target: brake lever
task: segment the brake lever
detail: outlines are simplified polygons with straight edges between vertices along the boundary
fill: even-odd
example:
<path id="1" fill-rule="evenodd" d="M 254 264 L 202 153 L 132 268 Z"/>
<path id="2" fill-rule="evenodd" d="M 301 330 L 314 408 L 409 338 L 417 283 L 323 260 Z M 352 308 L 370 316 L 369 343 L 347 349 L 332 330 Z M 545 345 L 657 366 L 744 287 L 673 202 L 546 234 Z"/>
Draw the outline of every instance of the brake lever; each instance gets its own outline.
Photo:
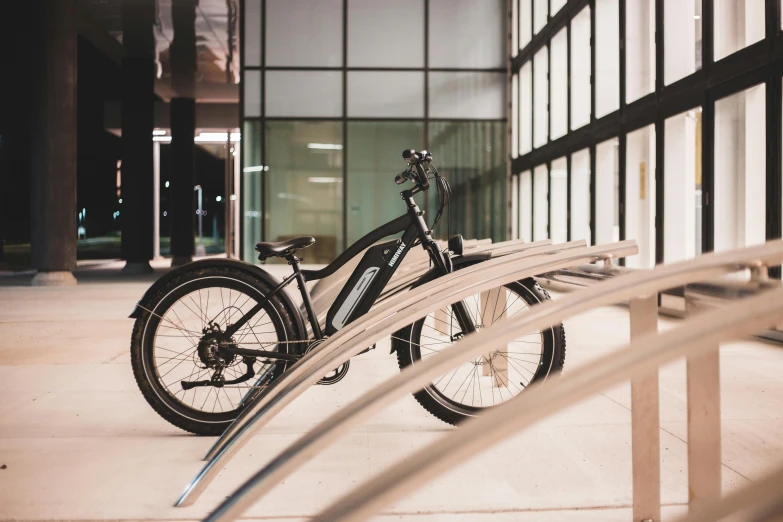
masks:
<path id="1" fill-rule="evenodd" d="M 395 178 L 395 183 L 398 185 L 405 183 L 405 181 L 409 179 L 409 172 L 410 171 L 406 170 L 398 174 Z"/>

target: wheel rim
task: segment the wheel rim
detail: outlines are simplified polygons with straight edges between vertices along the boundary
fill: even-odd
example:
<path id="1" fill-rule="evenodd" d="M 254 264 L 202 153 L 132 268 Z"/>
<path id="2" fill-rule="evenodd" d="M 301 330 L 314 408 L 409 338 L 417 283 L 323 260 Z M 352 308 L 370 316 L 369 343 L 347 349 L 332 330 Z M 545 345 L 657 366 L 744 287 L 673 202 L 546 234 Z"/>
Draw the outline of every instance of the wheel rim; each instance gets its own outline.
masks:
<path id="1" fill-rule="evenodd" d="M 546 347 L 548 332 L 535 331 L 522 334 L 506 345 L 462 363 L 434 380 L 425 391 L 443 405 L 460 413 L 476 412 L 503 402 L 522 392 L 530 383 L 547 375 L 549 371 L 547 360 L 551 358 L 551 348 Z M 474 323 L 479 330 L 486 328 L 504 318 L 511 318 L 530 308 L 527 298 L 538 303 L 538 298 L 523 285 L 515 285 L 468 297 L 463 300 Z M 410 340 L 411 359 L 414 363 L 451 346 L 462 337 L 462 332 L 450 306 L 433 313 L 412 326 Z"/>
<path id="2" fill-rule="evenodd" d="M 145 327 L 144 365 L 155 392 L 169 407 L 188 417 L 198 416 L 203 422 L 205 413 L 219 422 L 231 419 L 248 394 L 265 384 L 265 380 L 281 371 L 275 364 L 264 364 L 256 359 L 252 365 L 255 375 L 247 381 L 233 385 L 196 387 L 188 390 L 182 389 L 181 382 L 208 380 L 215 374 L 215 368 L 208 368 L 199 355 L 199 341 L 210 321 L 222 331 L 265 297 L 251 285 L 229 278 L 211 276 L 189 281 L 173 290 L 159 302 Z M 237 346 L 245 348 L 286 351 L 287 335 L 279 316 L 269 303 L 233 336 Z M 222 370 L 225 380 L 233 380 L 245 373 L 246 367 L 242 357 L 236 356 Z"/>

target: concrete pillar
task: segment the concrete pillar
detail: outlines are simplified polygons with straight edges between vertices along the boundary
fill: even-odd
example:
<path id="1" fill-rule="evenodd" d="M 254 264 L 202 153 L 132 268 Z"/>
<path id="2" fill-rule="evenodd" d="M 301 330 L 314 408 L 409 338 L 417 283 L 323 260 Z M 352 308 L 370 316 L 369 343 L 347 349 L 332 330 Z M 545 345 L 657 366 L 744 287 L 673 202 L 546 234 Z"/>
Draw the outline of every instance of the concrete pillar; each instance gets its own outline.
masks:
<path id="1" fill-rule="evenodd" d="M 123 49 L 122 74 L 122 167 L 120 216 L 122 227 L 122 257 L 126 260 L 125 273 L 147 273 L 152 271 L 149 261 L 153 256 L 153 202 L 154 194 L 152 133 L 154 124 L 155 39 L 153 29 L 155 18 L 155 0 L 122 0 Z"/>
<path id="2" fill-rule="evenodd" d="M 194 254 L 194 219 L 195 213 L 194 198 L 195 106 L 196 42 L 195 24 L 197 0 L 172 0 L 172 17 L 174 36 L 169 53 L 171 66 L 172 88 L 178 95 L 170 102 L 170 114 L 172 142 L 173 173 L 171 183 L 171 200 L 172 222 L 171 240 L 172 266 L 180 265 L 191 261 Z"/>
<path id="3" fill-rule="evenodd" d="M 76 0 L 64 0 L 56 2 L 37 0 L 36 20 L 30 40 L 33 50 L 30 59 L 33 64 L 31 126 L 32 177 L 31 190 L 31 264 L 38 272 L 31 282 L 35 285 L 54 285 L 75 284 L 76 280 L 71 272 L 76 266 L 76 238 L 77 230 L 76 187 L 77 47 Z"/>

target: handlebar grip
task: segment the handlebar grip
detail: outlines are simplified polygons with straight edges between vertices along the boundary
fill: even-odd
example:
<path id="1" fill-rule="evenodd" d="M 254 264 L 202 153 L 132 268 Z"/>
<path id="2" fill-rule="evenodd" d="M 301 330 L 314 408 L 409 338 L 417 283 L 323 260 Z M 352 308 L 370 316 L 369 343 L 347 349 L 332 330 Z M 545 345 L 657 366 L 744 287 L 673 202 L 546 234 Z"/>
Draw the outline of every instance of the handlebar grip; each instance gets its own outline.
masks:
<path id="1" fill-rule="evenodd" d="M 407 171 L 403 171 L 403 172 L 397 175 L 394 180 L 397 185 L 403 184 L 406 180 L 406 177 Z"/>
<path id="2" fill-rule="evenodd" d="M 406 149 L 402 152 L 402 155 L 403 159 L 408 160 L 417 154 L 415 150 L 407 149 Z"/>

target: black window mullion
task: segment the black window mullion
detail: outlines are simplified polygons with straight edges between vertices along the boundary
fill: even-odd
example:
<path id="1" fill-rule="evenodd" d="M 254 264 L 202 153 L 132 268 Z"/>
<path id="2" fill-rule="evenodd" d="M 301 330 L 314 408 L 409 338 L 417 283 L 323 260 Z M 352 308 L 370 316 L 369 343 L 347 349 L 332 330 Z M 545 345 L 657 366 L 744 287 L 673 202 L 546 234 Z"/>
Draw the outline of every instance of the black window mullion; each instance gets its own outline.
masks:
<path id="1" fill-rule="evenodd" d="M 782 143 L 783 135 L 783 103 L 782 99 L 783 93 L 781 74 L 779 70 L 771 73 L 766 85 L 766 111 L 767 115 L 766 126 L 767 149 L 766 154 L 766 236 L 768 240 L 781 238 L 783 228 L 781 210 L 783 203 L 781 196 L 783 170 L 781 166 L 783 159 Z M 781 279 L 781 270 L 778 266 L 769 268 L 770 277 Z"/>
<path id="2" fill-rule="evenodd" d="M 570 18 L 566 26 L 567 74 L 566 72 L 567 94 L 566 106 L 567 112 L 567 120 L 566 137 L 571 131 L 571 115 L 572 111 L 571 98 L 571 93 L 572 89 L 571 78 L 571 21 Z M 572 174 L 572 169 L 571 154 L 566 154 L 566 176 L 567 190 L 566 213 L 566 227 L 567 241 L 571 241 L 572 235 L 571 218 L 572 196 L 571 184 Z"/>
<path id="3" fill-rule="evenodd" d="M 589 148 L 590 154 L 590 230 L 591 237 L 590 238 L 590 244 L 595 246 L 596 242 L 596 162 L 596 145 L 592 144 Z"/>
<path id="4" fill-rule="evenodd" d="M 343 230 L 342 246 L 343 250 L 347 249 L 348 243 L 348 226 L 347 222 L 348 206 L 348 155 L 349 149 L 348 145 L 347 90 L 347 82 L 348 70 L 347 66 L 348 44 L 348 0 L 343 0 L 342 35 L 342 139 L 343 143 L 342 156 L 342 173 L 343 177 L 342 190 L 342 232 Z"/>

